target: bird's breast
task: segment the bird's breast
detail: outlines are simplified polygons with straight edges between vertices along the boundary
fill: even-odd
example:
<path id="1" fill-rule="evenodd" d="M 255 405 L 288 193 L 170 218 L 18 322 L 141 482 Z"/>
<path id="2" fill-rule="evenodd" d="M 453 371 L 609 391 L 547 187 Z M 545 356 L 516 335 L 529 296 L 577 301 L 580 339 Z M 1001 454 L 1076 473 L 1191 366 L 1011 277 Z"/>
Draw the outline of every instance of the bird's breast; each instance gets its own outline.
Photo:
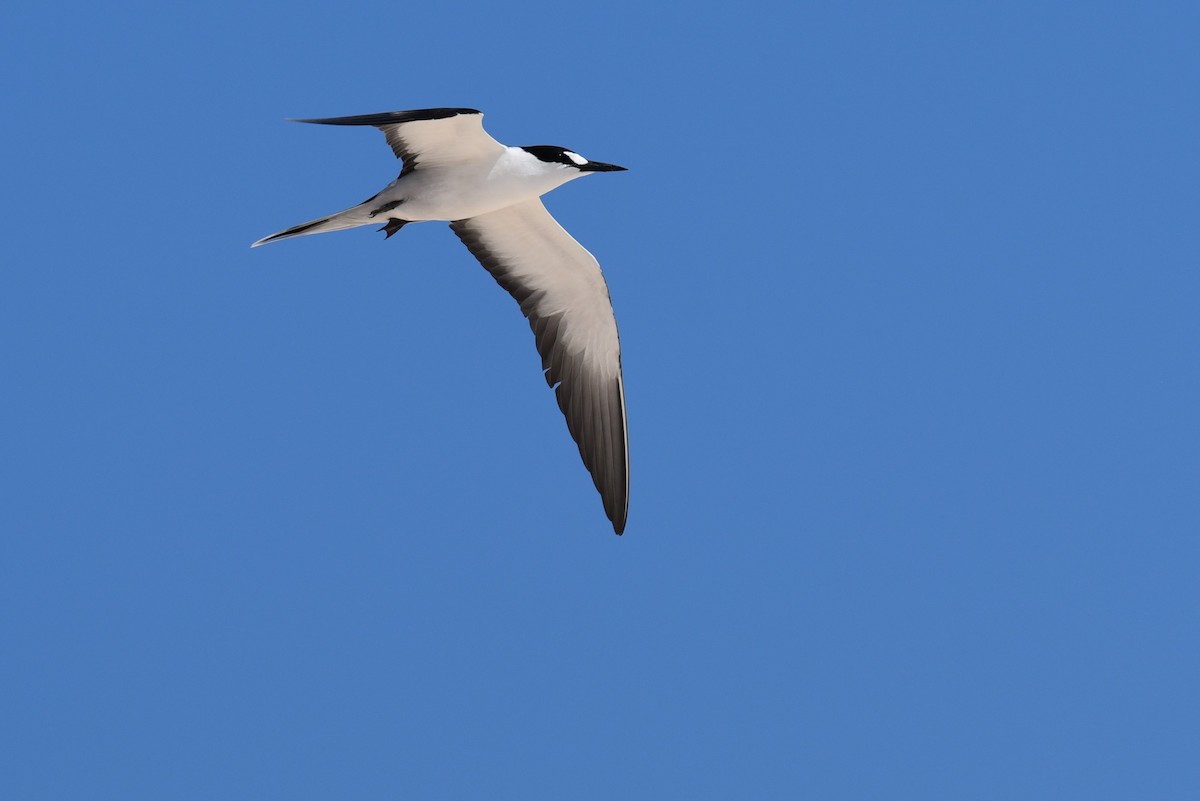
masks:
<path id="1" fill-rule="evenodd" d="M 474 217 L 538 197 L 570 179 L 569 173 L 548 173 L 529 170 L 523 162 L 502 158 L 493 162 L 428 166 L 422 165 L 396 183 L 395 189 L 404 199 L 396 214 L 408 220 L 456 220 Z"/>

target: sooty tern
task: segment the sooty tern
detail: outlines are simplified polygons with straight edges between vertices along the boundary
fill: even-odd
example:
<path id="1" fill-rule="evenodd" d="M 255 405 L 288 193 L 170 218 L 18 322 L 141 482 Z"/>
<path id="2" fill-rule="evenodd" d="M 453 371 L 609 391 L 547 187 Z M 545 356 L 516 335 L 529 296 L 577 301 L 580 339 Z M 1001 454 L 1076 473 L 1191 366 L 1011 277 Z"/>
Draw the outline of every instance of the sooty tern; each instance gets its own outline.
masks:
<path id="1" fill-rule="evenodd" d="M 296 121 L 332 125 L 361 125 L 378 127 L 403 165 L 399 177 L 363 204 L 262 238 L 254 246 L 286 238 L 381 223 L 387 239 L 409 222 L 445 221 L 496 281 L 517 300 L 534 333 L 543 369 L 617 534 L 623 533 L 627 516 L 629 479 L 626 417 L 618 333 L 606 283 L 596 260 L 554 220 L 538 198 L 564 183 L 595 172 L 620 171 L 623 167 L 589 160 L 566 148 L 544 145 L 508 148 L 483 131 L 481 111 L 463 108 L 442 108 Z"/>

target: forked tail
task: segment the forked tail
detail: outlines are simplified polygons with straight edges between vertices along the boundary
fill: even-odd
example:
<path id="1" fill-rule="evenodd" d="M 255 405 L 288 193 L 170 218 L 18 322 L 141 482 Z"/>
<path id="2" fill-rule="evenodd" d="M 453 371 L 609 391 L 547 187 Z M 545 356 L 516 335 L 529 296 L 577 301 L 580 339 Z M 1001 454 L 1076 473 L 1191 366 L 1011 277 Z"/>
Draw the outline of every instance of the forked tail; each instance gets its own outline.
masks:
<path id="1" fill-rule="evenodd" d="M 351 228 L 370 224 L 375 222 L 360 205 L 332 215 L 304 223 L 265 237 L 253 243 L 250 247 L 256 247 L 263 244 L 293 237 Z"/>

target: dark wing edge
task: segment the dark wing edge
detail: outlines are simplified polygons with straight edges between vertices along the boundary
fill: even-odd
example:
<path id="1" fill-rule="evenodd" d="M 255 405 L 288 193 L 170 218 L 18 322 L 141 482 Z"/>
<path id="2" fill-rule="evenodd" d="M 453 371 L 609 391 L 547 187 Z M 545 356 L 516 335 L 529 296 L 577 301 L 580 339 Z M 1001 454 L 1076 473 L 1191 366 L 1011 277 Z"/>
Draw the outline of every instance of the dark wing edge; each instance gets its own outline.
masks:
<path id="1" fill-rule="evenodd" d="M 358 125 L 379 126 L 399 124 L 416 121 L 444 119 L 460 115 L 483 113 L 475 109 L 465 108 L 435 108 L 431 109 L 386 112 L 372 114 L 325 118 L 315 118 L 293 119 L 289 121 L 316 124 L 339 125 L 353 126 Z"/>
<path id="2" fill-rule="evenodd" d="M 622 373 L 619 366 L 616 378 L 607 378 L 590 369 L 585 358 L 572 357 L 563 347 L 557 347 L 559 334 L 564 324 L 562 312 L 540 316 L 538 306 L 543 291 L 518 279 L 491 253 L 468 219 L 450 222 L 450 227 L 477 260 L 518 303 L 533 332 L 547 382 L 555 391 L 556 398 L 581 457 L 592 478 L 616 534 L 621 535 L 625 528 L 628 512 L 629 480 L 627 427 Z"/>

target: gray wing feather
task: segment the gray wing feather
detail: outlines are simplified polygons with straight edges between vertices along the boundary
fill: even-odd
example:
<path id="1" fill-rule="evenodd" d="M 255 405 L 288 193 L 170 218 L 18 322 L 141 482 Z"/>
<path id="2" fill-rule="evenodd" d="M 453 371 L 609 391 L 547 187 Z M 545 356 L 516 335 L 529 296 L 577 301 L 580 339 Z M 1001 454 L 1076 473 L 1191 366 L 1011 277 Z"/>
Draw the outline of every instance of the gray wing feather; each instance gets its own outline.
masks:
<path id="1" fill-rule="evenodd" d="M 317 124 L 378 127 L 383 132 L 396 157 L 404 162 L 402 175 L 412 171 L 421 163 L 432 163 L 476 158 L 489 152 L 498 153 L 504 149 L 482 129 L 482 113 L 475 109 L 463 108 L 436 108 L 419 110 L 389 112 L 341 117 L 300 119 L 293 121 Z"/>
<path id="2" fill-rule="evenodd" d="M 627 430 L 619 340 L 606 284 L 595 259 L 554 221 L 539 200 L 533 200 L 477 217 L 449 223 L 454 232 L 491 275 L 518 302 L 533 331 L 547 382 L 555 389 L 556 399 L 617 534 L 622 534 L 627 517 L 629 480 Z"/>

